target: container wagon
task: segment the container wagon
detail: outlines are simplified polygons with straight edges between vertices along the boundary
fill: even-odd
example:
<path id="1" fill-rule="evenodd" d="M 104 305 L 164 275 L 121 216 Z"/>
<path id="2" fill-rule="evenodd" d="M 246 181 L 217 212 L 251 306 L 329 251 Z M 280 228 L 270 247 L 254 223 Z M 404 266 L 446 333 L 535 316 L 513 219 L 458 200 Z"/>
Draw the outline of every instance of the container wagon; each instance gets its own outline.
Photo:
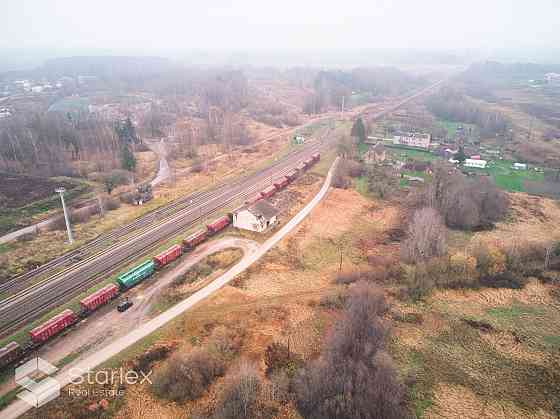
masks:
<path id="1" fill-rule="evenodd" d="M 274 183 L 275 188 L 278 190 L 280 190 L 284 188 L 288 185 L 290 181 L 287 177 L 284 177 Z"/>
<path id="2" fill-rule="evenodd" d="M 185 251 L 194 249 L 196 246 L 206 240 L 207 236 L 207 230 L 203 229 L 202 229 L 189 236 L 183 240 L 183 246 L 185 250 Z"/>
<path id="3" fill-rule="evenodd" d="M 153 260 L 149 260 L 133 268 L 125 273 L 117 277 L 117 282 L 120 287 L 125 290 L 131 288 L 148 277 L 152 275 L 155 269 L 155 264 Z"/>
<path id="4" fill-rule="evenodd" d="M 102 305 L 106 304 L 111 300 L 116 297 L 119 291 L 117 286 L 114 284 L 109 284 L 90 295 L 81 300 L 80 303 L 82 310 L 87 313 L 95 310 Z"/>
<path id="5" fill-rule="evenodd" d="M 298 174 L 297 170 L 294 169 L 286 175 L 286 177 L 290 182 L 296 179 Z"/>
<path id="6" fill-rule="evenodd" d="M 60 313 L 41 325 L 31 330 L 29 334 L 33 343 L 38 344 L 46 342 L 51 337 L 57 334 L 78 321 L 78 317 L 72 310 L 68 309 Z"/>
<path id="7" fill-rule="evenodd" d="M 226 216 L 221 217 L 216 220 L 213 222 L 207 225 L 207 231 L 210 236 L 215 234 L 227 227 L 231 222 L 230 217 L 226 215 Z"/>
<path id="8" fill-rule="evenodd" d="M 305 165 L 306 169 L 310 168 L 315 162 L 313 158 L 310 158 L 306 160 L 302 163 Z"/>
<path id="9" fill-rule="evenodd" d="M 22 356 L 24 352 L 22 347 L 16 342 L 10 342 L 5 346 L 0 349 L 0 369 L 4 368 L 13 362 L 17 360 Z"/>
<path id="10" fill-rule="evenodd" d="M 298 173 L 300 173 L 306 170 L 307 168 L 307 166 L 303 163 L 302 163 L 300 164 L 296 167 L 296 171 L 297 169 Z"/>
<path id="11" fill-rule="evenodd" d="M 158 255 L 153 258 L 156 268 L 160 268 L 177 259 L 182 255 L 182 247 L 178 244 L 171 247 L 165 251 Z"/>
<path id="12" fill-rule="evenodd" d="M 272 185 L 260 192 L 261 197 L 265 199 L 271 197 L 276 191 L 276 189 L 274 185 Z"/>

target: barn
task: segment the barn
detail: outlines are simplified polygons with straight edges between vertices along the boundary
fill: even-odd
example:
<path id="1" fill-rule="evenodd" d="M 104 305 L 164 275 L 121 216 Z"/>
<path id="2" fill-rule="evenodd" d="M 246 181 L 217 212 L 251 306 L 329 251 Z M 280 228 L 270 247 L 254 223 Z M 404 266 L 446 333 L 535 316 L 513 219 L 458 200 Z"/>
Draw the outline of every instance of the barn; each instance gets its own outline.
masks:
<path id="1" fill-rule="evenodd" d="M 233 224 L 236 228 L 259 232 L 263 232 L 278 222 L 278 210 L 264 200 L 261 200 L 245 208 L 238 211 L 233 214 Z"/>

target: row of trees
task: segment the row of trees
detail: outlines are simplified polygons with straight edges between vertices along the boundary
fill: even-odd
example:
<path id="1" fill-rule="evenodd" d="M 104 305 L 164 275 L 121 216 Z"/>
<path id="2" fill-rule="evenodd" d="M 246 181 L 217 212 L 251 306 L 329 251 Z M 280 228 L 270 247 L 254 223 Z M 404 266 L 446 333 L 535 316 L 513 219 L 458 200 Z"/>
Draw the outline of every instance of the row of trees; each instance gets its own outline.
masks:
<path id="1" fill-rule="evenodd" d="M 395 68 L 389 67 L 374 67 L 372 68 L 357 68 L 350 71 L 320 71 L 316 76 L 314 82 L 314 93 L 308 97 L 303 109 L 305 113 L 310 114 L 320 113 L 330 107 L 341 107 L 343 100 L 349 105 L 349 100 L 354 92 L 367 97 L 370 102 L 374 97 L 384 95 L 398 95 L 422 85 L 423 81 L 413 77 Z"/>
<path id="2" fill-rule="evenodd" d="M 499 113 L 485 110 L 471 101 L 459 92 L 451 88 L 444 88 L 427 100 L 426 104 L 429 110 L 437 117 L 446 120 L 474 124 L 478 126 L 482 136 L 489 137 L 494 137 L 497 135 L 505 135 L 509 129 L 510 121 L 503 115 Z"/>
<path id="3" fill-rule="evenodd" d="M 0 123 L 0 170 L 14 172 L 47 176 L 73 174 L 74 169 L 72 163 L 77 160 L 101 161 L 105 169 L 118 167 L 121 151 L 119 138 L 112 124 L 89 115 L 66 115 L 58 113 L 22 113 L 10 118 L 3 119 Z"/>

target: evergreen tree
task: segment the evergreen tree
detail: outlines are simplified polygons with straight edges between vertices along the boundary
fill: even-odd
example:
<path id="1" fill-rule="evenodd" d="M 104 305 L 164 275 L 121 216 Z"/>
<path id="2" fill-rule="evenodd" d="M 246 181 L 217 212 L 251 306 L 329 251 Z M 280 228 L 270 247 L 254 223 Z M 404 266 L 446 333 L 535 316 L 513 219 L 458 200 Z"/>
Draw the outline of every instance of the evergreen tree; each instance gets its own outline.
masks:
<path id="1" fill-rule="evenodd" d="M 124 144 L 123 144 L 121 148 L 121 161 L 123 169 L 130 171 L 134 171 L 134 170 L 136 166 L 136 160 L 128 145 Z"/>
<path id="2" fill-rule="evenodd" d="M 367 138 L 365 126 L 360 116 L 354 123 L 351 130 L 351 136 L 354 137 L 358 138 L 359 142 L 365 142 L 366 138 Z"/>

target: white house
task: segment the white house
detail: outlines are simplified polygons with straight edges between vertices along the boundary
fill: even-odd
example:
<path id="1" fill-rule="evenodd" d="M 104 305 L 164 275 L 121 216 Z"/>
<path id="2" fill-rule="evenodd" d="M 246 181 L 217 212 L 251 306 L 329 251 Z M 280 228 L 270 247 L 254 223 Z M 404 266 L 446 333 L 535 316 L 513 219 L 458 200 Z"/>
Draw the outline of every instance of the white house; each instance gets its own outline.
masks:
<path id="1" fill-rule="evenodd" d="M 429 149 L 431 141 L 431 134 L 415 133 L 410 133 L 403 135 L 395 135 L 393 138 L 393 145 L 402 145 L 412 147 L 416 147 L 425 149 Z"/>
<path id="2" fill-rule="evenodd" d="M 236 228 L 259 232 L 263 232 L 278 222 L 278 210 L 264 200 L 260 200 L 246 208 L 240 210 L 233 213 L 233 224 Z"/>
<path id="3" fill-rule="evenodd" d="M 514 164 L 513 162 L 512 169 L 515 170 L 527 170 L 527 164 L 523 163 L 519 163 L 515 162 Z"/>
<path id="4" fill-rule="evenodd" d="M 468 159 L 466 159 L 464 163 L 464 167 L 479 168 L 486 168 L 487 162 L 486 160 Z"/>

